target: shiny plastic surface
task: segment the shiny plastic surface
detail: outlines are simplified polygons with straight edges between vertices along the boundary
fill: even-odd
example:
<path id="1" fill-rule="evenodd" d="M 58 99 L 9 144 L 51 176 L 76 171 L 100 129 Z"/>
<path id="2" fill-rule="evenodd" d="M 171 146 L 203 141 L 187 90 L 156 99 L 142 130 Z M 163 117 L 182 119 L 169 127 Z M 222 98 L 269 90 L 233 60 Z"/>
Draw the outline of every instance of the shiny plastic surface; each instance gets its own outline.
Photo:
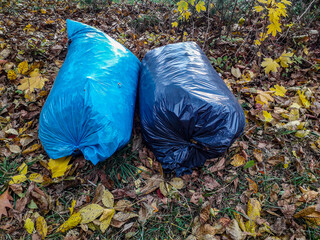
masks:
<path id="1" fill-rule="evenodd" d="M 140 66 L 140 61 L 132 53 L 119 43 L 101 31 L 78 22 L 67 20 L 68 38 L 68 54 L 60 70 L 40 115 L 39 136 L 43 146 L 50 157 L 54 159 L 70 155 L 80 150 L 86 159 L 95 164 L 106 159 L 130 140 L 133 122 L 133 118 Z"/>
<path id="2" fill-rule="evenodd" d="M 178 176 L 191 173 L 193 167 L 202 166 L 207 159 L 222 156 L 227 149 L 243 131 L 245 126 L 245 118 L 244 113 L 237 100 L 211 65 L 209 61 L 198 45 L 193 42 L 185 42 L 160 47 L 148 52 L 142 62 L 142 70 L 140 78 L 139 89 L 140 114 L 142 130 L 144 138 L 154 152 L 165 172 L 175 171 Z"/>

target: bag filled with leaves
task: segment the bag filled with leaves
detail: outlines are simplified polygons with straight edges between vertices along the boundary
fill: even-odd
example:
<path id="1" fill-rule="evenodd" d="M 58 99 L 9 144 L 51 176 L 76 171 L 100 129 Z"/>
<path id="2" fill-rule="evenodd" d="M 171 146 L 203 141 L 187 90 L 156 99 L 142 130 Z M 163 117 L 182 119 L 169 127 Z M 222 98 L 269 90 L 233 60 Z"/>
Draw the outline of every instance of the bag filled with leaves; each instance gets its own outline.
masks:
<path id="1" fill-rule="evenodd" d="M 205 55 L 197 44 L 193 42 L 185 42 L 160 47 L 148 52 L 142 61 L 142 68 L 139 86 L 139 98 L 141 125 L 144 138 L 154 152 L 165 172 L 175 171 L 178 176 L 191 173 L 193 167 L 202 166 L 207 159 L 222 156 L 227 149 L 243 131 L 245 127 L 245 118 L 243 110 L 224 82 L 213 68 Z"/>
<path id="2" fill-rule="evenodd" d="M 60 70 L 40 115 L 39 136 L 45 150 L 52 159 L 63 157 L 81 151 L 85 158 L 95 164 L 106 159 L 129 141 L 131 135 L 135 102 L 140 66 L 140 61 L 136 56 L 119 43 L 101 31 L 89 26 L 75 21 L 67 20 L 68 38 L 68 54 Z"/>

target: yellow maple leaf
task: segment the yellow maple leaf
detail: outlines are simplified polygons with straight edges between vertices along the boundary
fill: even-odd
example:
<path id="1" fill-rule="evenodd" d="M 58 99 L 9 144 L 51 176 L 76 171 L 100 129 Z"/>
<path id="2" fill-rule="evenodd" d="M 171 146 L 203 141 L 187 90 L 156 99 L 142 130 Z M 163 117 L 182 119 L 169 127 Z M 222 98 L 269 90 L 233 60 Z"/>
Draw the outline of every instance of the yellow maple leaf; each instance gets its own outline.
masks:
<path id="1" fill-rule="evenodd" d="M 71 165 L 68 165 L 70 160 L 71 160 L 71 156 L 69 157 L 64 157 L 57 159 L 50 159 L 48 165 L 48 169 L 51 170 L 52 174 L 52 178 L 56 178 L 59 177 L 64 176 L 65 172 L 71 168 Z"/>
<path id="2" fill-rule="evenodd" d="M 31 91 L 29 92 L 34 92 L 34 89 L 42 89 L 44 85 L 45 82 L 49 80 L 40 76 L 39 70 L 36 70 L 31 73 L 30 74 L 30 78 L 25 77 L 25 78 L 20 81 L 21 85 L 17 87 L 19 88 L 18 89 L 23 91 L 26 90 Z"/>
<path id="3" fill-rule="evenodd" d="M 292 3 L 290 1 L 286 0 L 282 0 L 281 2 L 287 5 L 291 5 Z"/>
<path id="4" fill-rule="evenodd" d="M 18 72 L 21 74 L 25 74 L 27 73 L 29 68 L 28 67 L 28 62 L 26 61 L 22 61 L 24 62 L 19 63 L 18 68 Z"/>
<path id="5" fill-rule="evenodd" d="M 293 53 L 286 53 L 286 51 L 284 51 L 280 57 L 279 56 L 278 61 L 280 61 L 281 66 L 285 68 L 290 66 L 288 65 L 292 63 L 291 57 L 293 56 Z"/>
<path id="6" fill-rule="evenodd" d="M 178 11 L 182 12 L 187 10 L 188 8 L 188 3 L 186 1 L 182 0 L 177 3 L 178 9 Z"/>
<path id="7" fill-rule="evenodd" d="M 175 28 L 179 25 L 178 24 L 177 22 L 172 22 L 172 27 Z"/>
<path id="8" fill-rule="evenodd" d="M 256 12 L 260 12 L 264 10 L 265 9 L 261 6 L 254 6 L 254 8 Z"/>
<path id="9" fill-rule="evenodd" d="M 39 216 L 36 221 L 36 224 L 37 230 L 41 236 L 43 240 L 44 238 L 45 240 L 45 238 L 47 235 L 47 230 L 48 232 L 47 225 L 47 224 L 44 218 L 45 217 Z"/>
<path id="10" fill-rule="evenodd" d="M 277 85 L 274 85 L 274 88 L 270 88 L 271 91 L 275 91 L 274 94 L 275 95 L 279 96 L 284 97 L 287 90 L 286 91 L 285 87 Z"/>
<path id="11" fill-rule="evenodd" d="M 263 105 L 261 106 L 267 105 L 267 106 L 269 105 L 269 101 L 272 102 L 274 101 L 274 98 L 267 92 L 263 92 L 265 91 L 258 90 L 257 92 L 258 94 L 255 99 L 256 103 Z"/>
<path id="12" fill-rule="evenodd" d="M 62 224 L 57 230 L 57 232 L 63 232 L 61 233 L 68 231 L 68 230 L 73 228 L 77 226 L 81 221 L 81 216 L 80 212 L 78 212 L 73 214 L 72 214 L 69 219 Z"/>
<path id="13" fill-rule="evenodd" d="M 196 9 L 200 14 L 200 11 L 205 11 L 206 9 L 207 8 L 203 5 L 205 5 L 204 1 L 199 1 L 196 5 Z"/>
<path id="14" fill-rule="evenodd" d="M 301 101 L 303 105 L 307 108 L 309 108 L 311 104 L 310 103 L 306 98 L 304 94 L 305 91 L 301 93 L 300 89 L 299 91 L 298 89 L 298 94 Z"/>
<path id="15" fill-rule="evenodd" d="M 182 18 L 188 20 L 189 16 L 190 18 L 191 12 L 187 11 L 186 11 L 181 14 Z"/>
<path id="16" fill-rule="evenodd" d="M 263 116 L 264 116 L 266 122 L 271 122 L 273 119 L 272 114 L 271 116 L 271 112 L 270 114 L 269 112 L 264 110 L 263 112 Z"/>
<path id="17" fill-rule="evenodd" d="M 14 70 L 13 71 L 12 69 L 8 71 L 7 75 L 8 79 L 12 81 L 16 79 L 17 77 L 17 76 Z"/>
<path id="18" fill-rule="evenodd" d="M 277 68 L 281 66 L 275 61 L 271 58 L 264 58 L 264 60 L 261 64 L 261 66 L 265 68 L 265 72 L 267 75 L 270 71 L 274 72 L 277 72 L 278 71 Z"/>
<path id="19" fill-rule="evenodd" d="M 195 0 L 189 0 L 189 3 L 193 6 L 194 6 Z"/>
<path id="20" fill-rule="evenodd" d="M 267 27 L 268 29 L 267 34 L 268 34 L 272 33 L 272 37 L 273 36 L 275 37 L 277 32 L 281 32 L 281 27 L 280 29 L 281 24 L 278 22 L 271 22 Z"/>
<path id="21" fill-rule="evenodd" d="M 34 222 L 29 218 L 27 218 L 25 222 L 25 228 L 29 234 L 32 234 L 33 232 L 34 226 Z"/>

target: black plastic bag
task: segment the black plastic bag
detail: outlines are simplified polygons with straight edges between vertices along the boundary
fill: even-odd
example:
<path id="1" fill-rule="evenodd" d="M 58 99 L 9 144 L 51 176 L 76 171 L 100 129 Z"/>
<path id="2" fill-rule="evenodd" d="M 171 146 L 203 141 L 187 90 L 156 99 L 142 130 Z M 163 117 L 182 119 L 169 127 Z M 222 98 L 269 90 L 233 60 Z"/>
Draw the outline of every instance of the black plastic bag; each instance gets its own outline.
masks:
<path id="1" fill-rule="evenodd" d="M 193 167 L 201 166 L 205 163 L 206 159 L 215 158 L 223 155 L 228 148 L 243 131 L 245 127 L 245 115 L 237 100 L 230 91 L 224 82 L 213 68 L 205 55 L 197 44 L 193 42 L 185 42 L 160 47 L 148 52 L 142 61 L 142 69 L 139 86 L 140 115 L 143 137 L 152 149 L 165 172 L 175 171 L 177 176 L 191 173 Z"/>

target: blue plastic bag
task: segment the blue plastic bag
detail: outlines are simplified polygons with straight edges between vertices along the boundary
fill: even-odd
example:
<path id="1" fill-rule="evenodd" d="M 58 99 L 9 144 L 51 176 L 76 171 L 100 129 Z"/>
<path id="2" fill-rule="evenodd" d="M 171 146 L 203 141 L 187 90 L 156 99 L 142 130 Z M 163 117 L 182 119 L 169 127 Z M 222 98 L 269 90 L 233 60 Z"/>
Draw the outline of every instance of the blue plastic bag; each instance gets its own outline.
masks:
<path id="1" fill-rule="evenodd" d="M 245 118 L 244 113 L 237 100 L 211 65 L 209 61 L 198 45 L 193 42 L 185 42 L 160 47 L 148 52 L 142 61 L 142 69 L 139 86 L 139 98 L 141 125 L 144 138 L 161 164 L 165 172 L 175 171 L 178 176 L 191 173 L 193 167 L 202 166 L 207 159 L 220 157 L 243 131 L 245 127 Z"/>
<path id="2" fill-rule="evenodd" d="M 106 159 L 123 146 L 130 140 L 140 66 L 140 61 L 132 53 L 119 43 L 101 31 L 89 26 L 75 21 L 67 20 L 68 38 L 68 53 L 64 63 L 60 70 L 40 115 L 39 137 L 43 146 L 50 158 L 55 159 L 73 154 L 78 151 L 82 152 L 85 158 L 95 164 Z"/>

